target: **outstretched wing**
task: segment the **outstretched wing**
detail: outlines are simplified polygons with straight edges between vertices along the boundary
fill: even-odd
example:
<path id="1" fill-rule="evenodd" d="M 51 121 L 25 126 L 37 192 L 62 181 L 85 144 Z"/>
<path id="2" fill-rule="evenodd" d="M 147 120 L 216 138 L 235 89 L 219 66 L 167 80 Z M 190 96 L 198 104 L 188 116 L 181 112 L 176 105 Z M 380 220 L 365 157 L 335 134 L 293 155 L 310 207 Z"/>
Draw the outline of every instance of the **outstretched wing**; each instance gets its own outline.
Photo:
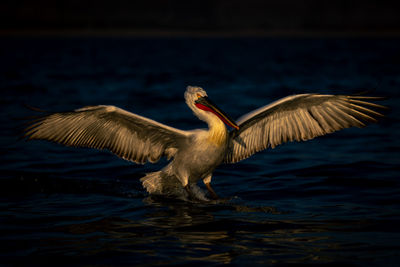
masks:
<path id="1" fill-rule="evenodd" d="M 382 106 L 364 100 L 379 100 L 379 97 L 332 95 L 310 94 L 300 94 L 283 98 L 266 106 L 260 108 L 241 117 L 237 122 L 240 129 L 232 131 L 230 134 L 229 148 L 224 160 L 225 163 L 234 163 L 249 157 L 255 153 L 269 147 L 273 148 L 278 145 L 290 141 L 295 141 L 307 140 L 346 128 L 354 126 L 359 127 L 364 127 L 366 122 L 376 122 L 376 117 L 384 116 L 370 108 L 386 108 Z"/>
<path id="2" fill-rule="evenodd" d="M 42 139 L 57 142 L 68 146 L 83 147 L 88 147 L 100 149 L 107 149 L 123 159 L 139 163 L 145 163 L 146 161 L 155 162 L 159 160 L 161 156 L 172 157 L 187 138 L 189 133 L 165 125 L 141 116 L 126 111 L 117 107 L 101 105 L 99 106 L 91 106 L 78 109 L 72 112 L 56 113 L 45 116 L 32 123 L 25 131 L 25 137 L 28 139 Z"/>

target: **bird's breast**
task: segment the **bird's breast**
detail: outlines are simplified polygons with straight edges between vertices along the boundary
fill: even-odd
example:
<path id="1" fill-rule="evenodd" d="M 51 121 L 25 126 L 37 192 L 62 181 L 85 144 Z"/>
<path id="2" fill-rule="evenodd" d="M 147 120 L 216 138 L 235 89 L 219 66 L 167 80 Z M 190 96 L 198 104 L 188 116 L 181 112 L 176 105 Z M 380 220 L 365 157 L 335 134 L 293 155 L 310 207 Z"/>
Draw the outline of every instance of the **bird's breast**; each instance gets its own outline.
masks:
<path id="1" fill-rule="evenodd" d="M 220 147 L 222 147 L 226 145 L 228 136 L 228 132 L 226 128 L 223 124 L 219 124 L 219 125 L 213 127 L 207 132 L 207 136 L 206 140 L 209 144 L 214 145 Z"/>
<path id="2" fill-rule="evenodd" d="M 195 142 L 193 156 L 198 158 L 197 163 L 200 165 L 207 166 L 207 165 L 215 167 L 219 165 L 224 157 L 227 145 L 227 139 L 228 135 L 225 128 L 223 132 L 207 131 L 202 137 Z"/>
<path id="3" fill-rule="evenodd" d="M 195 182 L 206 177 L 208 175 L 221 163 L 225 155 L 227 147 L 227 140 L 228 134 L 226 129 L 224 126 L 223 131 L 203 130 L 198 130 L 194 131 L 191 140 L 183 149 L 179 150 L 174 159 L 171 166 L 172 170 L 177 177 L 188 177 L 191 182 Z"/>

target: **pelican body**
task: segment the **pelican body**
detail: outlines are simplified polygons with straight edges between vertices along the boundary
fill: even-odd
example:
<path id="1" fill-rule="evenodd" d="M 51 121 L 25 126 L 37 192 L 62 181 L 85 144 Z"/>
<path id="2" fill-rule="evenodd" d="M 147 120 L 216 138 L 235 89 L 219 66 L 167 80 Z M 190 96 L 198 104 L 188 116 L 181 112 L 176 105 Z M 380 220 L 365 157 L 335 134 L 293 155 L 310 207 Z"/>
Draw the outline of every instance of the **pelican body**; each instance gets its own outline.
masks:
<path id="1" fill-rule="evenodd" d="M 351 126 L 364 127 L 366 122 L 376 122 L 376 117 L 384 116 L 371 108 L 385 108 L 385 107 L 365 100 L 379 100 L 379 97 L 310 94 L 301 94 L 286 97 L 251 112 L 234 121 L 211 101 L 204 90 L 199 87 L 188 86 L 185 95 L 186 103 L 196 116 L 208 124 L 208 129 L 200 129 L 185 131 L 174 128 L 113 106 L 100 105 L 81 108 L 71 112 L 55 113 L 46 115 L 33 122 L 25 131 L 25 138 L 30 139 L 44 139 L 70 146 L 107 149 L 123 159 L 138 163 L 155 162 L 164 156 L 172 160 L 160 171 L 145 174 L 141 181 L 144 187 L 150 194 L 165 195 L 206 201 L 210 198 L 217 199 L 217 195 L 211 186 L 212 174 L 216 167 L 223 163 L 235 163 L 269 147 L 273 148 L 283 142 L 307 140 Z M 203 181 L 209 192 L 208 197 L 196 186 L 199 180 Z M 232 128 L 229 132 L 226 125 Z"/>

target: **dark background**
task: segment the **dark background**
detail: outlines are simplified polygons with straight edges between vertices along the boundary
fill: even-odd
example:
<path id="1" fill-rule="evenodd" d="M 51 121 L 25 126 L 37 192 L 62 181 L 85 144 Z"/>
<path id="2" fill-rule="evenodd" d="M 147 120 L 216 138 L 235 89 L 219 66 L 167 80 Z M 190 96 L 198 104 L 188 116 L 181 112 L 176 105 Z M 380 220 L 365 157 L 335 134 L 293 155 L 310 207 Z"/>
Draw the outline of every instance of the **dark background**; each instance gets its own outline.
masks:
<path id="1" fill-rule="evenodd" d="M 0 207 L 0 264 L 15 266 L 131 266 L 199 265 L 218 266 L 223 264 L 261 266 L 269 265 L 398 266 L 400 246 L 400 111 L 400 44 L 398 7 L 383 1 L 115 1 L 0 1 Z M 187 85 L 203 86 L 213 100 L 234 119 L 248 112 L 287 95 L 299 93 L 351 94 L 366 91 L 375 96 L 388 96 L 380 104 L 390 107 L 379 122 L 361 129 L 352 128 L 304 142 L 288 143 L 255 155 L 239 163 L 219 166 L 214 172 L 213 185 L 216 192 L 228 200 L 217 203 L 199 204 L 149 196 L 138 181 L 145 173 L 159 170 L 166 165 L 166 159 L 154 164 L 139 165 L 122 160 L 106 151 L 67 147 L 44 141 L 26 141 L 19 139 L 28 118 L 39 114 L 26 108 L 24 104 L 51 111 L 68 111 L 88 105 L 106 104 L 113 105 L 181 129 L 204 128 L 205 124 L 196 118 L 184 103 L 183 94 Z"/>
<path id="2" fill-rule="evenodd" d="M 262 1 L 252 0 L 248 1 L 234 0 L 230 1 L 216 0 L 191 1 L 177 0 L 166 1 L 162 0 L 132 1 L 125 0 L 105 1 L 80 1 L 76 0 L 51 1 L 47 0 L 29 1 L 0 1 L 0 29 L 3 33 L 18 32 L 69 32 L 94 33 L 98 32 L 109 33 L 117 31 L 125 33 L 162 32 L 167 31 L 193 33 L 205 32 L 209 33 L 252 34 L 273 33 L 278 34 L 327 33 L 398 34 L 400 29 L 399 3 L 394 1 L 362 0 L 347 1 L 343 0 L 331 1 L 309 0 L 296 1 L 292 0 L 270 1 Z"/>

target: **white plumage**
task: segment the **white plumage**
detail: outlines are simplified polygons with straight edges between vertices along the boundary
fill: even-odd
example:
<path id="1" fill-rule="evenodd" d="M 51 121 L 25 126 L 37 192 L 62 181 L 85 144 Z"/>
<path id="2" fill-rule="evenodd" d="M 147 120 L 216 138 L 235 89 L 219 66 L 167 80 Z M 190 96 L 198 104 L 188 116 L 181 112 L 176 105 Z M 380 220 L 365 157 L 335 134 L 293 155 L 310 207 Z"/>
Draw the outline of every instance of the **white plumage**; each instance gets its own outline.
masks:
<path id="1" fill-rule="evenodd" d="M 381 99 L 376 97 L 335 95 L 303 94 L 289 96 L 253 111 L 239 118 L 236 123 L 210 101 L 202 88 L 189 86 L 185 93 L 185 100 L 196 116 L 207 123 L 209 128 L 189 131 L 179 130 L 113 106 L 100 105 L 81 108 L 71 112 L 55 113 L 44 116 L 33 122 L 25 131 L 26 139 L 44 139 L 70 146 L 107 149 L 123 159 L 139 163 L 156 162 L 163 156 L 173 159 L 162 170 L 148 174 L 140 180 L 149 193 L 179 196 L 187 195 L 191 198 L 207 200 L 195 184 L 202 178 L 212 198 L 218 198 L 210 184 L 212 173 L 216 167 L 222 163 L 235 163 L 269 147 L 273 148 L 285 142 L 307 140 L 352 126 L 363 127 L 368 122 L 376 122 L 376 117 L 384 116 L 371 108 L 385 108 L 380 105 L 366 101 Z M 229 133 L 225 123 L 233 128 Z"/>

